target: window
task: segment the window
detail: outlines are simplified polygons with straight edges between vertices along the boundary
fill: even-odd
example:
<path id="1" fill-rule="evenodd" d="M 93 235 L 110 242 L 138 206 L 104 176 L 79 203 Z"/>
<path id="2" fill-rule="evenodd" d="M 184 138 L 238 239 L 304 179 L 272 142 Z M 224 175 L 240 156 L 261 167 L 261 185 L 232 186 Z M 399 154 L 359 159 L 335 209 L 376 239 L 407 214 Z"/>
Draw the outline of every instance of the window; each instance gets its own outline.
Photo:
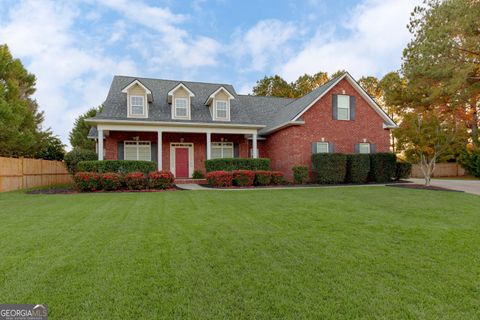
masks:
<path id="1" fill-rule="evenodd" d="M 187 98 L 175 98 L 174 115 L 174 117 L 181 118 L 188 118 L 188 103 Z"/>
<path id="2" fill-rule="evenodd" d="M 337 98 L 337 119 L 340 120 L 350 120 L 350 96 L 346 95 L 338 95 Z"/>
<path id="3" fill-rule="evenodd" d="M 368 143 L 360 143 L 359 146 L 359 150 L 358 148 L 359 153 L 364 154 L 369 154 L 370 152 L 370 144 Z"/>
<path id="4" fill-rule="evenodd" d="M 212 159 L 223 158 L 233 158 L 234 156 L 234 150 L 233 143 L 231 142 L 215 142 L 217 143 L 212 143 L 211 150 L 211 157 Z"/>
<path id="5" fill-rule="evenodd" d="M 316 145 L 316 153 L 329 153 L 329 143 L 327 142 L 317 142 Z"/>
<path id="6" fill-rule="evenodd" d="M 151 141 L 124 141 L 124 160 L 140 160 L 151 161 Z"/>
<path id="7" fill-rule="evenodd" d="M 228 105 L 227 101 L 223 100 L 217 100 L 216 103 L 216 111 L 215 117 L 218 119 L 223 119 L 228 120 L 229 118 Z"/>
<path id="8" fill-rule="evenodd" d="M 144 101 L 144 97 L 142 96 L 130 96 L 131 115 L 141 115 L 141 116 L 145 115 Z"/>

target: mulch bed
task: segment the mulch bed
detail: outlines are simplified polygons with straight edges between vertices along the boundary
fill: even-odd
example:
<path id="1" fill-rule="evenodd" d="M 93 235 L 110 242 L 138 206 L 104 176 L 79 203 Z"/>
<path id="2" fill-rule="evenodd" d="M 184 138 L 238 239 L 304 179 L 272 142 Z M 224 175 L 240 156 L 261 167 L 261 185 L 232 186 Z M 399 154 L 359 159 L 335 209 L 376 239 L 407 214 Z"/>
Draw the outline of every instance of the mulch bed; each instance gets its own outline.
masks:
<path id="1" fill-rule="evenodd" d="M 440 191 L 459 192 L 464 192 L 464 191 L 445 188 L 437 186 L 427 186 L 420 184 L 415 184 L 409 183 L 411 184 L 391 184 L 385 185 L 389 187 L 406 188 L 410 189 L 427 190 Z"/>

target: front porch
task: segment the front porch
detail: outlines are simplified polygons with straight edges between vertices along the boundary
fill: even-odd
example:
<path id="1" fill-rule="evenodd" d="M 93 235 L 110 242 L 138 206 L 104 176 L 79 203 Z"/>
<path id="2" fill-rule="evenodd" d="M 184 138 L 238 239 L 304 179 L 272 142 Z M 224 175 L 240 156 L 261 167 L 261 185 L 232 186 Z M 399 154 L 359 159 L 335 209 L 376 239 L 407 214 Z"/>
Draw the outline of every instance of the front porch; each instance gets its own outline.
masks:
<path id="1" fill-rule="evenodd" d="M 256 130 L 239 128 L 226 129 L 222 128 L 183 128 L 175 127 L 161 128 L 155 127 L 121 126 L 115 127 L 114 125 L 104 126 L 99 125 L 97 129 L 98 133 L 97 144 L 98 160 L 148 160 L 156 162 L 159 170 L 167 170 L 172 172 L 177 179 L 191 179 L 195 170 L 205 173 L 205 161 L 209 159 L 239 157 L 244 158 L 249 157 L 258 158 L 257 135 Z"/>

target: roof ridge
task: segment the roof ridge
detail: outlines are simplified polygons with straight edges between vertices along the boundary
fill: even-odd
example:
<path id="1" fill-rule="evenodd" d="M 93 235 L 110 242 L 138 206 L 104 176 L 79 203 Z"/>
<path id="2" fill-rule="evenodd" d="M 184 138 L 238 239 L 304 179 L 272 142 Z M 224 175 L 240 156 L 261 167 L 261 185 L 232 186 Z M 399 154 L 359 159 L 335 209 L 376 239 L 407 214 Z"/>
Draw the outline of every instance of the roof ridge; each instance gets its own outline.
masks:
<path id="1" fill-rule="evenodd" d="M 263 96 L 259 95 L 243 94 L 237 94 L 237 96 L 242 96 L 258 98 L 270 98 L 281 99 L 285 99 L 292 100 L 290 99 L 296 100 L 297 98 L 280 97 L 274 96 Z"/>
<path id="2" fill-rule="evenodd" d="M 136 79 L 156 80 L 159 81 L 169 81 L 181 83 L 186 83 L 184 82 L 192 83 L 205 84 L 216 85 L 225 86 L 225 85 L 234 87 L 232 86 L 234 85 L 227 83 L 217 83 L 209 82 L 197 81 L 185 80 L 167 79 L 161 78 L 143 77 L 131 76 L 115 74 L 114 77 L 120 77 Z"/>

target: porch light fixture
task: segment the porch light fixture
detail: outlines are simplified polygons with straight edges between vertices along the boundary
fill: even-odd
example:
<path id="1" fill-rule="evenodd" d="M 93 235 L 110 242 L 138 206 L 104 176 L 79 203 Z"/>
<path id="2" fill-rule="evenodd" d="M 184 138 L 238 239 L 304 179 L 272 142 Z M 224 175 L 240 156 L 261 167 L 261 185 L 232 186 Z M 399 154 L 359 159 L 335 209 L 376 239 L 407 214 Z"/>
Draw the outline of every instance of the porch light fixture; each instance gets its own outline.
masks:
<path id="1" fill-rule="evenodd" d="M 184 137 L 180 138 L 180 142 L 183 143 L 184 142 L 184 138 L 182 138 Z"/>

